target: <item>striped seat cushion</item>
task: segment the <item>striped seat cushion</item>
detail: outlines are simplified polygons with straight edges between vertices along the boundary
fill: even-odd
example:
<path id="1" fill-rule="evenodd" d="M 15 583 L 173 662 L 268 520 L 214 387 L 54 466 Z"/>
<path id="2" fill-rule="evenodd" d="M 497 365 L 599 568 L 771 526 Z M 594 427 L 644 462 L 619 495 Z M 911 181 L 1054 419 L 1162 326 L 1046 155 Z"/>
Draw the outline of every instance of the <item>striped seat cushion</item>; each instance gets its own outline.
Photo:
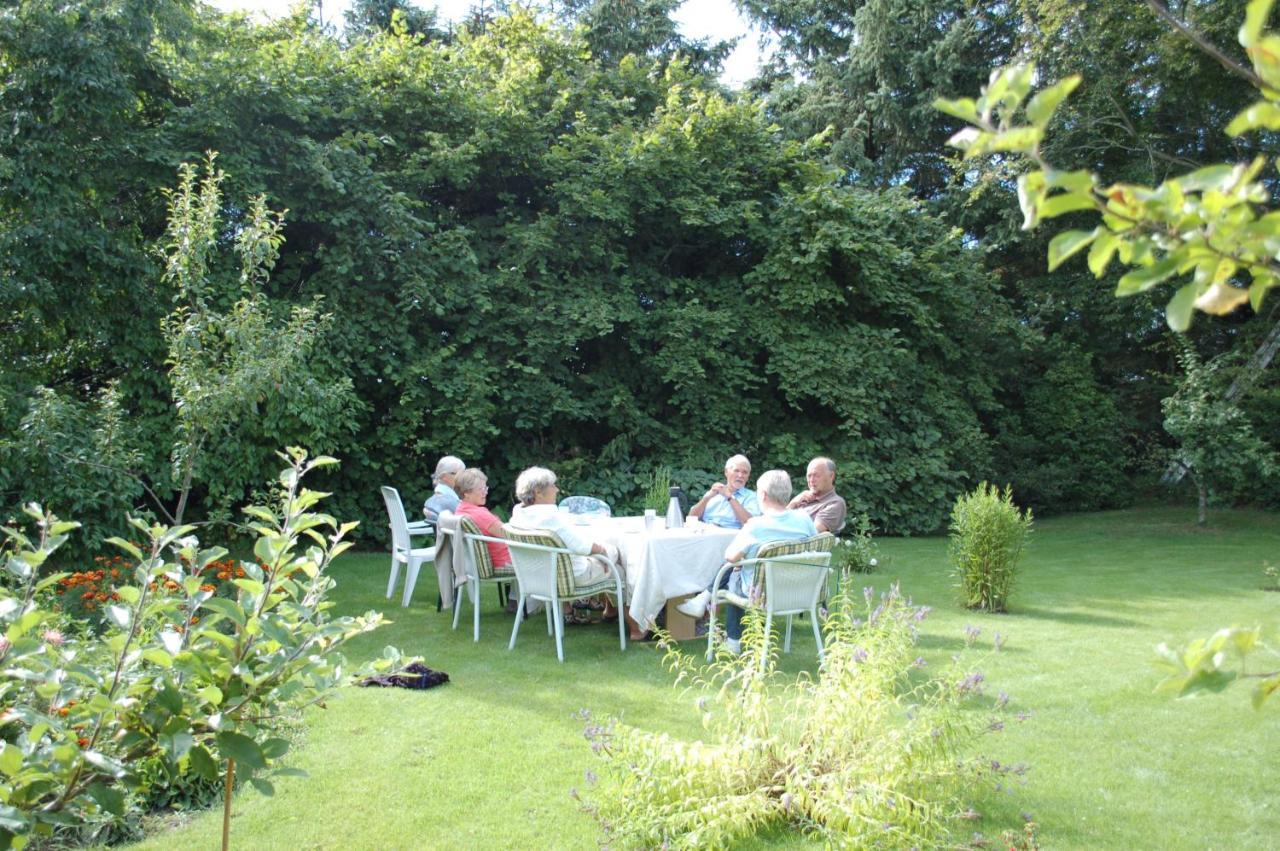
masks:
<path id="1" fill-rule="evenodd" d="M 834 548 L 837 539 L 830 532 L 824 532 L 817 535 L 797 540 L 783 541 L 771 541 L 761 544 L 756 553 L 756 558 L 767 558 L 811 552 L 831 552 Z M 763 584 L 764 571 L 758 568 L 754 574 L 754 586 L 758 588 Z"/>
<path id="2" fill-rule="evenodd" d="M 562 551 L 555 554 L 557 593 L 561 598 L 573 598 L 608 590 L 615 589 L 615 584 L 611 575 L 602 581 L 588 586 L 578 585 L 575 580 L 572 557 L 557 534 L 549 530 L 522 530 L 506 526 L 506 535 L 511 541 L 555 548 Z"/>
<path id="3" fill-rule="evenodd" d="M 473 561 L 475 565 L 478 578 L 487 579 L 514 577 L 515 573 L 512 566 L 495 567 L 488 547 L 485 541 L 471 540 Z M 472 518 L 461 516 L 458 519 L 458 529 L 464 535 L 479 535 L 483 534 Z"/>

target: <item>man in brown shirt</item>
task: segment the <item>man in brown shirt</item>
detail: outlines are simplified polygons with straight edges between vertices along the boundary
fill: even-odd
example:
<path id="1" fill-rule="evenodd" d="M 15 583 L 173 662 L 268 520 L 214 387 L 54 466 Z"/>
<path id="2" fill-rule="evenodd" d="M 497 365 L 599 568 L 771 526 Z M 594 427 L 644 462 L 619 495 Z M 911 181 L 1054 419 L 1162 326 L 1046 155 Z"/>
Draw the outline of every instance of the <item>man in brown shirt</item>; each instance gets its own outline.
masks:
<path id="1" fill-rule="evenodd" d="M 791 509 L 802 509 L 812 517 L 819 532 L 829 532 L 836 534 L 844 527 L 847 510 L 845 500 L 834 491 L 836 467 L 831 459 L 824 457 L 813 458 L 807 468 L 806 479 L 809 488 L 792 499 L 787 507 Z"/>

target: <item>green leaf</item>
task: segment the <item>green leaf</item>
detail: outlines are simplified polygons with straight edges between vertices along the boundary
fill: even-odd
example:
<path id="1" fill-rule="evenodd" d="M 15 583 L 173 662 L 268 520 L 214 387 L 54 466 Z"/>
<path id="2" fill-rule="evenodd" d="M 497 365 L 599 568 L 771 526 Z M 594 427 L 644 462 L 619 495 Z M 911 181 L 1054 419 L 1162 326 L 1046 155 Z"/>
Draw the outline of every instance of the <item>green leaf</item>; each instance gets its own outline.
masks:
<path id="1" fill-rule="evenodd" d="M 105 542 L 113 545 L 131 555 L 136 561 L 143 561 L 143 555 L 140 549 L 130 542 L 124 539 L 117 537 L 107 538 Z"/>
<path id="2" fill-rule="evenodd" d="M 143 659 L 163 668 L 168 668 L 172 666 L 174 661 L 173 657 L 170 653 L 159 647 L 148 647 L 141 654 Z"/>
<path id="3" fill-rule="evenodd" d="M 190 733 L 183 731 L 179 731 L 172 734 L 162 734 L 157 739 L 157 743 L 161 746 L 165 758 L 171 764 L 175 764 L 189 752 L 194 744 L 194 739 Z"/>
<path id="4" fill-rule="evenodd" d="M 288 752 L 290 745 L 288 741 L 282 738 L 271 738 L 262 743 L 261 747 L 263 755 L 270 760 L 278 759 Z"/>
<path id="5" fill-rule="evenodd" d="M 1239 31 L 1238 36 L 1239 43 L 1247 49 L 1253 46 L 1257 42 L 1266 23 L 1274 0 L 1250 0 L 1246 7 L 1245 19 Z"/>
<path id="6" fill-rule="evenodd" d="M 238 604 L 224 597 L 212 597 L 201 604 L 200 609 L 207 609 L 226 616 L 242 628 L 245 624 L 245 615 Z"/>
<path id="7" fill-rule="evenodd" d="M 250 782 L 259 793 L 266 797 L 272 797 L 274 794 L 274 785 L 269 781 L 263 778 L 255 777 L 251 777 Z"/>
<path id="8" fill-rule="evenodd" d="M 1252 705 L 1255 710 L 1260 709 L 1265 702 L 1280 689 L 1280 675 L 1276 675 L 1261 681 L 1254 689 L 1251 700 Z"/>
<path id="9" fill-rule="evenodd" d="M 219 766 L 207 749 L 201 745 L 193 746 L 188 754 L 190 767 L 201 777 L 207 780 L 216 780 L 219 776 Z"/>
<path id="10" fill-rule="evenodd" d="M 1079 74 L 1075 74 L 1061 80 L 1049 87 L 1036 94 L 1027 105 L 1026 110 L 1028 119 L 1037 127 L 1043 129 L 1049 122 L 1061 102 L 1078 87 L 1082 79 Z"/>
<path id="11" fill-rule="evenodd" d="M 1091 246 L 1088 257 L 1088 265 L 1090 270 L 1097 278 L 1101 278 L 1105 272 L 1112 258 L 1123 239 L 1110 231 L 1104 228 L 1102 232 Z"/>
<path id="12" fill-rule="evenodd" d="M 1098 237 L 1103 230 L 1099 228 L 1092 231 L 1070 230 L 1057 235 L 1051 241 L 1048 248 L 1048 271 L 1054 271 L 1066 260 L 1090 244 Z"/>
<path id="13" fill-rule="evenodd" d="M 1247 107 L 1235 116 L 1227 126 L 1225 132 L 1230 136 L 1234 137 L 1239 136 L 1246 132 L 1260 128 L 1274 130 L 1280 129 L 1280 105 L 1264 101 L 1258 101 Z M 1229 166 L 1221 166 L 1229 170 Z"/>
<path id="14" fill-rule="evenodd" d="M 95 782 L 85 789 L 86 794 L 107 812 L 118 816 L 124 814 L 124 795 L 119 791 L 101 782 Z"/>
<path id="15" fill-rule="evenodd" d="M 7 776 L 11 777 L 18 773 L 22 766 L 22 754 L 21 750 L 17 745 L 6 743 L 0 743 L 0 772 Z"/>
<path id="16" fill-rule="evenodd" d="M 974 99 L 970 98 L 961 98 L 955 99 L 937 98 L 933 103 L 934 108 L 940 111 L 972 124 L 979 124 L 981 120 Z"/>
<path id="17" fill-rule="evenodd" d="M 1126 296 L 1145 291 L 1157 285 L 1176 273 L 1181 261 L 1180 258 L 1171 256 L 1152 265 L 1133 270 L 1122 277 L 1118 283 L 1116 291 L 1116 296 Z"/>
<path id="18" fill-rule="evenodd" d="M 1095 208 L 1094 200 L 1091 194 L 1070 192 L 1055 195 L 1042 202 L 1039 207 L 1039 216 L 1043 219 L 1053 218 L 1071 212 L 1093 209 Z"/>
<path id="19" fill-rule="evenodd" d="M 267 766 L 261 750 L 256 742 L 247 736 L 233 731 L 217 733 L 216 740 L 222 759 L 233 759 L 240 765 L 259 771 Z"/>
<path id="20" fill-rule="evenodd" d="M 1169 327 L 1176 332 L 1184 332 L 1189 326 L 1194 310 L 1194 303 L 1199 293 L 1199 287 L 1194 283 L 1188 283 L 1179 289 L 1175 295 L 1166 306 L 1166 320 Z"/>
<path id="21" fill-rule="evenodd" d="M 112 605 L 107 607 L 106 614 L 108 619 L 116 626 L 121 629 L 127 629 L 129 624 L 132 611 L 126 607 L 119 605 Z"/>

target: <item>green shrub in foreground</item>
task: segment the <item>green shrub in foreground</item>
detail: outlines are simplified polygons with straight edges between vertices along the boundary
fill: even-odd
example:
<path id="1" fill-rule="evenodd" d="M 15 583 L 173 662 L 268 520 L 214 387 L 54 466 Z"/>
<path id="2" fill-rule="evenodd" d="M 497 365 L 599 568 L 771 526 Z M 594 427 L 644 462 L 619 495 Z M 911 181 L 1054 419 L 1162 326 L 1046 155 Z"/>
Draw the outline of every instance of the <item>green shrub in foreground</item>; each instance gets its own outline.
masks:
<path id="1" fill-rule="evenodd" d="M 1007 486 L 1002 494 L 997 486 L 982 482 L 974 491 L 958 498 L 952 510 L 949 555 L 962 601 L 966 607 L 994 612 L 1005 611 L 1016 575 L 1019 557 L 1033 521 L 1031 509 L 1021 512 L 1012 500 L 1011 489 Z"/>
<path id="2" fill-rule="evenodd" d="M 668 664 L 679 673 L 676 681 L 704 694 L 697 701 L 708 739 L 691 742 L 633 727 L 611 718 L 597 723 L 585 709 L 586 735 L 605 762 L 605 775 L 582 806 L 598 820 L 611 847 L 722 847 L 762 832 L 780 828 L 799 830 L 839 847 L 936 847 L 946 843 L 963 818 L 975 818 L 972 796 L 994 777 L 1012 769 L 968 755 L 977 736 L 1003 728 L 996 715 L 967 705 L 981 692 L 982 675 L 963 670 L 958 663 L 937 677 L 923 679 L 916 651 L 917 625 L 928 609 L 913 607 L 895 587 L 878 600 L 865 590 L 865 620 L 853 616 L 856 603 L 843 591 L 826 626 L 826 658 L 816 677 L 784 678 L 775 675 L 773 651 L 761 652 L 763 632 L 759 617 L 747 617 L 740 659 L 723 652 L 707 669 L 668 644 Z M 993 703 L 997 714 L 1008 700 L 1003 694 Z"/>
<path id="3" fill-rule="evenodd" d="M 313 468 L 337 463 L 329 457 L 308 460 L 303 450 L 291 449 L 276 489 L 275 506 L 245 509 L 258 542 L 232 597 L 216 596 L 200 573 L 227 554 L 223 548 L 201 548 L 189 525 L 169 527 L 131 521 L 144 546 L 119 538 L 108 540 L 132 559 L 131 577 L 122 577 L 99 635 L 52 610 L 60 575 L 42 576 L 40 570 L 78 524 L 62 521 L 33 505 L 27 508 L 40 533 L 34 541 L 17 528 L 0 527 L 6 539 L 0 553 L 0 781 L 0 848 L 22 847 L 32 838 L 73 831 L 83 839 L 101 826 L 122 825 L 135 815 L 141 796 L 166 781 L 174 788 L 221 782 L 229 799 L 234 780 L 248 781 L 264 794 L 272 794 L 271 776 L 298 773 L 281 764 L 290 742 L 280 734 L 291 720 L 355 676 L 389 667 L 398 657 L 394 650 L 354 671 L 337 651 L 348 641 L 383 624 L 381 614 L 334 617 L 327 596 L 335 584 L 326 569 L 349 545 L 345 538 L 351 527 L 312 509 L 325 495 L 302 487 L 301 480 Z"/>

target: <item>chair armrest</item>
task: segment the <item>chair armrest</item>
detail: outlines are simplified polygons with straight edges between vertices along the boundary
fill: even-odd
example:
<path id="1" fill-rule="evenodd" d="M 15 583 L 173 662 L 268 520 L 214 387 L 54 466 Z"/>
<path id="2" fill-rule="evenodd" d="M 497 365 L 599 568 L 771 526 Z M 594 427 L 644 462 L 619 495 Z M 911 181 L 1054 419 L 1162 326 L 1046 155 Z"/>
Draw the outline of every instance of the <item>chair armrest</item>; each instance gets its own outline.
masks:
<path id="1" fill-rule="evenodd" d="M 433 534 L 435 530 L 434 526 L 430 521 L 421 521 L 407 522 L 407 529 L 410 535 L 426 535 Z"/>

